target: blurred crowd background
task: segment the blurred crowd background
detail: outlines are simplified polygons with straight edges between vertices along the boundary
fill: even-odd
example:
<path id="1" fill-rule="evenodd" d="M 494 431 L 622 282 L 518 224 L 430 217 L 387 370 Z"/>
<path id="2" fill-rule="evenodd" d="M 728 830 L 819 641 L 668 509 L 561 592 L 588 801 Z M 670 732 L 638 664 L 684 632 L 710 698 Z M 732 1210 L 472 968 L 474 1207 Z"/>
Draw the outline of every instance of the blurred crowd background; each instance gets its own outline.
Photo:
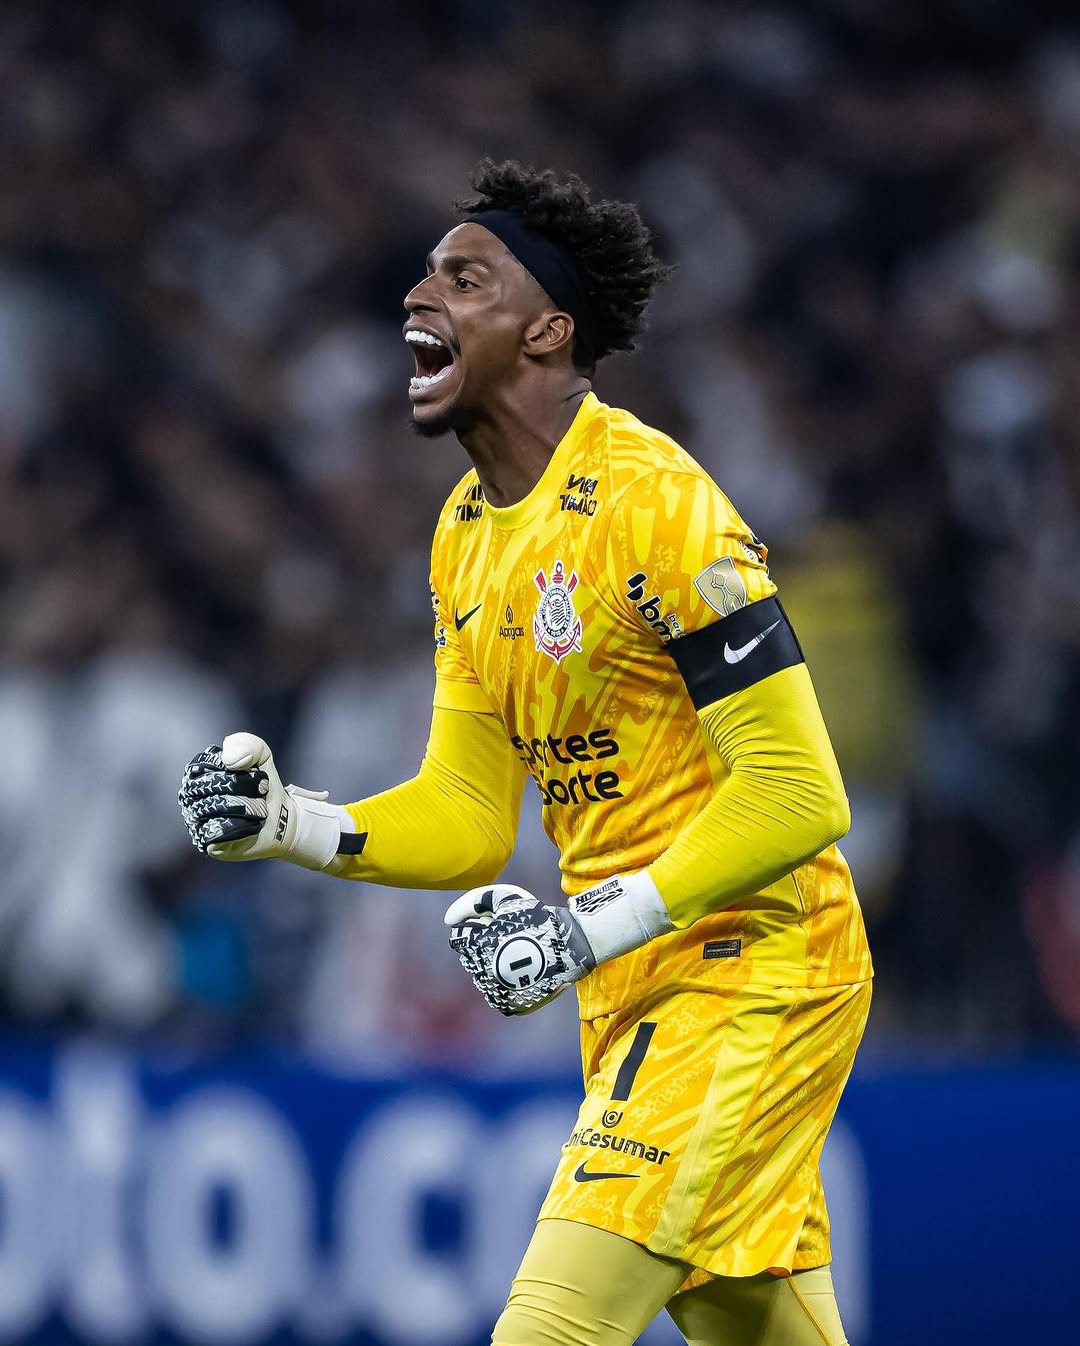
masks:
<path id="1" fill-rule="evenodd" d="M 443 944 L 441 896 L 361 888 L 280 866 L 215 866 L 192 852 L 174 801 L 181 767 L 194 752 L 236 727 L 265 735 L 287 779 L 351 800 L 412 775 L 424 747 L 432 682 L 427 550 L 438 507 L 467 464 L 457 442 L 417 440 L 410 432 L 401 304 L 483 153 L 579 171 L 599 193 L 637 199 L 679 272 L 657 303 L 643 351 L 602 365 L 596 390 L 674 435 L 705 464 L 770 548 L 773 573 L 805 646 L 854 804 L 848 853 L 867 912 L 879 982 L 865 1055 L 985 1057 L 1067 1042 L 1080 1026 L 1080 25 L 1061 7 L 1014 0 L 806 0 L 748 5 L 619 0 L 590 4 L 303 0 L 159 0 L 154 4 L 4 0 L 0 17 L 0 1007 L 6 1025 L 45 1033 L 76 1026 L 203 1046 L 271 1039 L 345 1062 L 479 1061 L 500 1070 L 573 1060 L 572 1004 L 508 1027 L 487 1012 Z M 510 877 L 554 891 L 557 865 L 532 799 Z"/>

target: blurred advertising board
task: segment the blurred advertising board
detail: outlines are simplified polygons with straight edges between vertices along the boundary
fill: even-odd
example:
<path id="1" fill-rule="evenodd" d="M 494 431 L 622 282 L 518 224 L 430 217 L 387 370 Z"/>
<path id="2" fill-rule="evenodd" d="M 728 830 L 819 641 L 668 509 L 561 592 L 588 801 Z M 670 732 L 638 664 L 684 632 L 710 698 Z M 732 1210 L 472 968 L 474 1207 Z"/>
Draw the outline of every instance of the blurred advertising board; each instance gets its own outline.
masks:
<path id="1" fill-rule="evenodd" d="M 255 1053 L 209 1060 L 129 1052 L 85 1040 L 43 1047 L 9 1040 L 0 1047 L 0 1341 L 39 1346 L 160 1343 L 211 1346 L 361 1343 L 367 1346 L 472 1346 L 487 1341 L 563 1140 L 576 1113 L 579 1086 L 574 1078 L 505 1082 L 436 1075 L 357 1077 L 277 1055 Z M 853 1080 L 825 1155 L 826 1188 L 833 1214 L 838 1292 L 853 1346 L 965 1346 L 1076 1339 L 1067 1285 L 1080 1254 L 1079 1065 L 1061 1064 L 895 1074 Z M 652 1346 L 681 1340 L 663 1319 L 644 1338 Z"/>

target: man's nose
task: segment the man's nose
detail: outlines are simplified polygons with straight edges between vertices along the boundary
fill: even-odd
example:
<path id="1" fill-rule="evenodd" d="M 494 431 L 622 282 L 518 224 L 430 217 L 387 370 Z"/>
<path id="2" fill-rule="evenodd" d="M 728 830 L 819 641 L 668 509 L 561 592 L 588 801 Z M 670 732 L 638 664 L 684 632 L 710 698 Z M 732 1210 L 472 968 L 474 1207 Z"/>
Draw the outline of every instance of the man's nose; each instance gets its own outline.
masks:
<path id="1" fill-rule="evenodd" d="M 433 307 L 430 297 L 430 287 L 429 282 L 433 280 L 433 276 L 428 276 L 414 286 L 406 296 L 404 302 L 404 306 L 407 312 L 411 314 L 421 309 Z"/>

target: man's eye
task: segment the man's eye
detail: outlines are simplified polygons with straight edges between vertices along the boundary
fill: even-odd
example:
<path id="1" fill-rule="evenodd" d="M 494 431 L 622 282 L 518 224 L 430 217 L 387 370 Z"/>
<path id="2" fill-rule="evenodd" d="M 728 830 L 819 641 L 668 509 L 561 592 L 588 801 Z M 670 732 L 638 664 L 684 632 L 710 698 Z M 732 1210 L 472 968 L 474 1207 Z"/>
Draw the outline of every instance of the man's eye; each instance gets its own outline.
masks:
<path id="1" fill-rule="evenodd" d="M 455 278 L 454 283 L 456 289 L 463 290 L 473 288 L 475 283 L 466 277 L 460 275 Z"/>

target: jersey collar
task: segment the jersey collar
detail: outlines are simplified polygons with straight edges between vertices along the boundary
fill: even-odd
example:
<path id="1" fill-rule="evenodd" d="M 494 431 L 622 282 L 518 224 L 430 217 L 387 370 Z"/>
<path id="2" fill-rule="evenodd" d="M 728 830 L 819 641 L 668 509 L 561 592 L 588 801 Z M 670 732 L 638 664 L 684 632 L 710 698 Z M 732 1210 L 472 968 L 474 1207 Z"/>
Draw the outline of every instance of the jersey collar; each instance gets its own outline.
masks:
<path id="1" fill-rule="evenodd" d="M 503 508 L 496 508 L 485 500 L 484 515 L 496 527 L 508 530 L 516 529 L 529 522 L 550 505 L 558 493 L 558 488 L 565 480 L 569 464 L 573 461 L 586 429 L 603 405 L 591 390 L 585 397 L 565 435 L 555 448 L 542 476 L 530 492 L 523 499 Z"/>

